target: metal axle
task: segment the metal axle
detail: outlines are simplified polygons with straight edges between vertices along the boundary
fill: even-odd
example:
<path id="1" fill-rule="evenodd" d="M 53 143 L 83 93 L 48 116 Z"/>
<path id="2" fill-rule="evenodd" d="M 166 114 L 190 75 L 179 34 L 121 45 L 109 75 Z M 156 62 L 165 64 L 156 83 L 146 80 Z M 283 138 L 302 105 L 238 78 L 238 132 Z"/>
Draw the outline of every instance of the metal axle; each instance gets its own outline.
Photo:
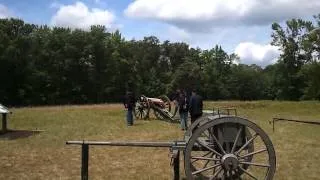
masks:
<path id="1" fill-rule="evenodd" d="M 184 141 L 163 142 L 141 142 L 137 141 L 127 142 L 122 142 L 116 141 L 118 142 L 102 141 L 88 141 L 82 140 L 84 141 L 67 141 L 66 144 L 69 145 L 92 145 L 111 146 L 121 146 L 140 147 L 169 147 L 167 148 L 174 147 L 178 147 L 185 148 L 186 144 L 186 142 Z"/>

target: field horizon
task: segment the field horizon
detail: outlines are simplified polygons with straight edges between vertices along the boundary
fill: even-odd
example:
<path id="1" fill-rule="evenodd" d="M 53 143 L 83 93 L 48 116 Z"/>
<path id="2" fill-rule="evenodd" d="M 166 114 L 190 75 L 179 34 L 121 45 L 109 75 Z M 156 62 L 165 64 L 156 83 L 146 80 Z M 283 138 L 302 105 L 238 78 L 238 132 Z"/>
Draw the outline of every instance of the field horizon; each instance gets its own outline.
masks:
<path id="1" fill-rule="evenodd" d="M 64 144 L 69 140 L 132 141 L 170 141 L 183 139 L 183 132 L 180 128 L 179 124 L 166 122 L 154 119 L 146 120 L 135 120 L 134 126 L 127 128 L 125 120 L 125 111 L 121 103 L 106 103 L 104 104 L 67 105 L 15 107 L 9 109 L 14 113 L 8 116 L 8 128 L 12 130 L 44 130 L 36 134 L 23 138 L 8 139 L 0 135 L 0 179 L 80 179 L 81 153 L 81 146 L 73 146 Z M 320 126 L 287 122 L 276 122 L 275 131 L 272 131 L 272 125 L 268 122 L 276 117 L 320 122 L 320 101 L 267 101 L 204 101 L 204 109 L 209 109 L 221 107 L 232 107 L 236 108 L 239 116 L 246 118 L 259 126 L 268 134 L 275 148 L 277 159 L 277 167 L 274 179 L 281 180 L 294 179 L 319 179 L 320 175 L 319 167 L 320 151 Z M 89 179 L 172 179 L 172 169 L 170 165 L 169 148 L 138 148 L 116 147 L 90 147 L 89 162 Z M 185 177 L 182 158 L 181 159 L 181 177 Z"/>

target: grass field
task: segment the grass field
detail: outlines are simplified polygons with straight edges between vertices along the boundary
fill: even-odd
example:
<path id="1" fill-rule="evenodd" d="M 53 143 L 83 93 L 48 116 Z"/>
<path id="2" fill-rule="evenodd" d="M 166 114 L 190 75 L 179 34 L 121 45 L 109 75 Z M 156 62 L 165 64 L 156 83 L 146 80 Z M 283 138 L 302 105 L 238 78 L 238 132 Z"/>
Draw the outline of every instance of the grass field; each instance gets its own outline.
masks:
<path id="1" fill-rule="evenodd" d="M 183 133 L 180 129 L 178 124 L 173 124 L 157 120 L 138 120 L 133 127 L 126 127 L 125 120 L 125 112 L 121 104 L 102 105 L 44 107 L 12 108 L 13 114 L 9 116 L 8 125 L 10 129 L 19 130 L 45 130 L 39 134 L 32 136 L 10 140 L 0 137 L 0 180 L 21 179 L 80 179 L 80 172 L 81 156 L 80 146 L 73 146 L 65 145 L 66 140 L 130 140 L 153 141 L 178 140 L 183 138 Z M 280 180 L 305 180 L 320 179 L 320 126 L 285 122 L 276 122 L 275 132 L 272 132 L 272 126 L 267 122 L 274 117 L 281 117 L 305 120 L 320 120 L 320 102 L 283 102 L 261 101 L 249 102 L 229 101 L 227 102 L 205 102 L 205 108 L 210 110 L 214 107 L 231 106 L 236 107 L 239 115 L 255 122 L 267 132 L 271 139 L 275 148 L 277 157 L 277 168 L 275 179 Z M 138 148 L 116 147 L 90 147 L 89 174 L 90 179 L 132 179 L 136 180 L 155 179 L 172 179 L 172 173 L 168 148 Z M 181 176 L 184 177 L 183 164 L 181 160 Z"/>

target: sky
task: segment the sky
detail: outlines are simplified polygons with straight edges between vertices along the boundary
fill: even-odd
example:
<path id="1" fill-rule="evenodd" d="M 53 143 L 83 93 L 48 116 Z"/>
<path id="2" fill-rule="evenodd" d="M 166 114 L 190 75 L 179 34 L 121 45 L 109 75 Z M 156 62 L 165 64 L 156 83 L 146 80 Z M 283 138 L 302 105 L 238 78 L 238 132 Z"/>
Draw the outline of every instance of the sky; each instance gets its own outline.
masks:
<path id="1" fill-rule="evenodd" d="M 206 0 L 0 0 L 0 18 L 6 18 L 13 17 L 21 19 L 28 23 L 45 24 L 52 26 L 56 26 L 87 29 L 94 24 L 104 25 L 111 31 L 119 29 L 126 39 L 141 39 L 146 36 L 156 35 L 161 41 L 168 40 L 172 42 L 186 42 L 192 47 L 199 47 L 202 49 L 211 49 L 217 44 L 229 53 L 235 53 L 239 55 L 241 63 L 265 66 L 275 62 L 280 53 L 277 47 L 271 46 L 271 23 L 276 22 L 282 24 L 287 20 L 293 18 L 299 18 L 310 19 L 314 15 L 319 13 L 320 5 L 320 0 Z"/>

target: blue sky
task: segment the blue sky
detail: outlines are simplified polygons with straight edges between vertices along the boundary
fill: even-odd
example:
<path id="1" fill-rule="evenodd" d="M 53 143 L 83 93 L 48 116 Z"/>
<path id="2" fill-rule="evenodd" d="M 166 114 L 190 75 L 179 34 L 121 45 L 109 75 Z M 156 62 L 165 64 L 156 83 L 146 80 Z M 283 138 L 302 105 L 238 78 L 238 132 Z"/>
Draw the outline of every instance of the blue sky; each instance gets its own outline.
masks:
<path id="1" fill-rule="evenodd" d="M 307 4 L 300 0 L 191 0 L 99 0 L 0 0 L 0 18 L 17 17 L 22 19 L 29 23 L 44 24 L 69 27 L 86 28 L 93 24 L 101 24 L 105 25 L 111 29 L 119 29 L 127 39 L 135 38 L 140 39 L 145 36 L 156 35 L 160 40 L 183 41 L 188 43 L 193 47 L 200 47 L 204 49 L 208 49 L 214 47 L 217 43 L 230 53 L 236 52 L 241 57 L 241 62 L 249 64 L 254 63 L 264 66 L 274 62 L 279 55 L 277 48 L 270 45 L 271 37 L 271 26 L 272 22 L 277 22 L 282 23 L 287 19 L 299 17 L 308 18 L 315 14 L 320 13 L 320 0 L 309 0 Z"/>

